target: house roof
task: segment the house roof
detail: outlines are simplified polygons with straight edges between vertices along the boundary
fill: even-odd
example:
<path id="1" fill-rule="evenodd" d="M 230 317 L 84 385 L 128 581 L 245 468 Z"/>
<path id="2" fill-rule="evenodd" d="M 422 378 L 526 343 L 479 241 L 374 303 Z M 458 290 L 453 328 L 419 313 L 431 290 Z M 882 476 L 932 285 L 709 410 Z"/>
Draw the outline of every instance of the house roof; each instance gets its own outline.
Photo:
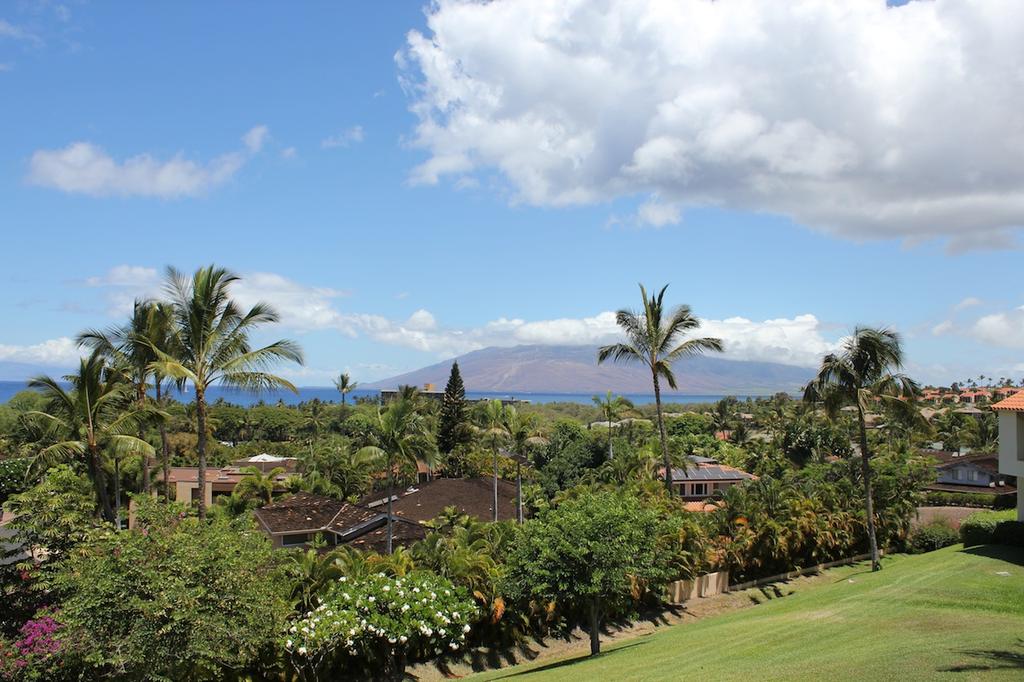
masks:
<path id="1" fill-rule="evenodd" d="M 373 511 L 357 507 L 340 500 L 305 492 L 301 492 L 254 510 L 254 514 L 267 531 L 272 534 L 308 532 L 323 530 L 336 524 L 347 528 L 367 520 L 371 517 L 379 515 L 380 511 Z"/>
<path id="2" fill-rule="evenodd" d="M 453 506 L 460 512 L 487 522 L 493 518 L 493 479 L 480 477 L 470 479 L 438 478 L 396 493 L 396 498 L 392 505 L 393 515 L 419 523 L 437 518 L 448 506 Z M 515 484 L 498 479 L 498 519 L 503 520 L 516 518 Z M 359 505 L 385 511 L 382 502 L 388 498 L 379 493 L 360 500 Z"/>
<path id="3" fill-rule="evenodd" d="M 1011 485 L 995 486 L 947 483 L 934 483 L 929 485 L 925 486 L 926 490 L 941 492 L 966 493 L 987 493 L 999 495 L 1009 495 L 1017 492 L 1016 486 Z"/>
<path id="4" fill-rule="evenodd" d="M 209 483 L 231 483 L 236 484 L 249 474 L 243 473 L 237 465 L 219 468 L 207 468 L 206 481 Z M 170 467 L 168 480 L 171 484 L 179 482 L 198 482 L 198 467 Z M 288 474 L 280 474 L 274 477 L 275 481 L 282 482 L 288 478 Z"/>
<path id="5" fill-rule="evenodd" d="M 977 453 L 956 457 L 946 462 L 937 465 L 936 469 L 944 469 L 966 464 L 969 464 L 992 473 L 998 473 L 998 456 L 990 453 Z"/>
<path id="6" fill-rule="evenodd" d="M 425 537 L 429 529 L 422 524 L 402 519 L 396 516 L 392 528 L 392 536 L 393 546 L 402 546 L 411 544 Z M 386 548 L 386 523 L 381 523 L 380 525 L 348 542 L 348 546 L 364 551 L 383 552 Z M 386 515 L 381 515 L 382 521 L 386 521 Z"/>
<path id="7" fill-rule="evenodd" d="M 722 481 L 751 480 L 757 477 L 737 468 L 716 463 L 712 464 L 699 463 L 685 471 L 678 468 L 673 468 L 672 475 L 673 483 L 697 481 Z"/>
<path id="8" fill-rule="evenodd" d="M 1003 400 L 992 405 L 992 410 L 1020 411 L 1024 411 L 1024 389 Z"/>

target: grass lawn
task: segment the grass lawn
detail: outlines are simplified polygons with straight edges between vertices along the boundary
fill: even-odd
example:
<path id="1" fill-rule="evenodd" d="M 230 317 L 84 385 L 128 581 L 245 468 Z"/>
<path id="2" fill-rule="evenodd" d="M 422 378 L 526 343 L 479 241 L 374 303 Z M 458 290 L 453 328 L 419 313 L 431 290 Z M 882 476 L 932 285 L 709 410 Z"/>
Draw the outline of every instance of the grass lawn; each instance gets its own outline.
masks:
<path id="1" fill-rule="evenodd" d="M 927 554 L 886 558 L 882 572 L 872 574 L 865 564 L 831 570 L 827 580 L 802 591 L 746 609 L 670 627 L 650 635 L 609 645 L 597 658 L 580 657 L 523 665 L 489 672 L 472 679 L 575 680 L 677 680 L 681 679 L 808 680 L 1024 680 L 1024 549 L 1004 547 L 963 548 L 959 545 Z M 752 600 L 761 597 L 759 590 L 750 590 Z"/>

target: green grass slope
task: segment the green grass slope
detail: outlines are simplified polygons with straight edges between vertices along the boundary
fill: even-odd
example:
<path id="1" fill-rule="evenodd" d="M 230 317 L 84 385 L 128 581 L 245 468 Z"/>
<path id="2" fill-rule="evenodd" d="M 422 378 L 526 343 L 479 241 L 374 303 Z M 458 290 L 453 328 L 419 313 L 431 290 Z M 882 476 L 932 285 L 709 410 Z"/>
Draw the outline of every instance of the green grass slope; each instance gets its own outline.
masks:
<path id="1" fill-rule="evenodd" d="M 755 607 L 668 628 L 652 635 L 610 646 L 600 656 L 518 666 L 481 675 L 473 679 L 576 680 L 828 680 L 1024 680 L 1024 549 L 1004 547 L 963 548 L 959 545 L 928 554 L 887 559 L 882 572 L 872 574 L 863 564 L 829 571 L 829 581 Z"/>

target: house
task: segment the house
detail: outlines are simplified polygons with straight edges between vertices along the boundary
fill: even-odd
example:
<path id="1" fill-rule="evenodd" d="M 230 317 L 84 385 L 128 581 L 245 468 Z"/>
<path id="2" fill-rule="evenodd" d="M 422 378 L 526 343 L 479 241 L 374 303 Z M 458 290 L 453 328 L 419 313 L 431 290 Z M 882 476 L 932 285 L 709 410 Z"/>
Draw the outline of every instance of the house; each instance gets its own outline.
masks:
<path id="1" fill-rule="evenodd" d="M 386 544 L 387 495 L 378 493 L 366 497 L 354 504 L 309 493 L 300 493 L 254 510 L 254 514 L 260 527 L 272 540 L 274 547 L 294 547 L 306 545 L 319 533 L 330 547 L 343 544 L 362 550 L 383 551 Z M 460 479 L 439 478 L 396 492 L 392 499 L 392 529 L 394 546 L 408 545 L 426 536 L 430 529 L 427 523 L 441 515 L 449 507 L 482 521 L 491 521 L 493 517 L 493 479 L 485 478 Z M 498 520 L 514 520 L 516 516 L 515 485 L 499 479 Z"/>
<path id="2" fill-rule="evenodd" d="M 250 457 L 236 460 L 231 465 L 241 468 L 248 467 L 255 467 L 265 474 L 275 468 L 283 468 L 286 472 L 291 473 L 296 471 L 299 460 L 293 457 L 283 457 L 264 453 Z"/>
<path id="3" fill-rule="evenodd" d="M 999 431 L 999 445 L 998 472 L 1004 475 L 1018 477 L 1024 476 L 1024 391 L 1020 391 L 992 406 L 998 415 Z M 1024 497 L 1018 491 L 1017 498 L 1017 519 L 1024 522 Z"/>
<path id="4" fill-rule="evenodd" d="M 960 452 L 930 450 L 921 452 L 935 460 L 937 478 L 936 482 L 926 487 L 926 490 L 957 493 L 990 493 L 998 495 L 1012 495 L 1017 492 L 1012 480 L 998 471 L 998 459 L 996 455 L 988 453 L 961 454 Z"/>
<path id="5" fill-rule="evenodd" d="M 757 477 L 739 469 L 718 463 L 715 459 L 703 457 L 691 457 L 692 464 L 685 470 L 673 467 L 672 474 L 673 487 L 681 498 L 686 501 L 701 501 L 715 496 L 730 487 L 751 480 L 755 480 Z M 659 474 L 664 475 L 663 467 Z"/>
<path id="6" fill-rule="evenodd" d="M 336 499 L 305 492 L 301 492 L 256 509 L 253 513 L 260 527 L 271 539 L 274 547 L 293 547 L 308 544 L 320 533 L 329 546 L 333 546 L 350 541 L 376 528 L 386 524 L 387 516 L 379 510 L 365 508 Z"/>
<path id="7" fill-rule="evenodd" d="M 208 468 L 206 472 L 205 489 L 205 505 L 212 505 L 215 497 L 231 495 L 238 483 L 247 475 L 241 471 L 241 467 L 233 465 L 221 468 Z M 170 467 L 167 484 L 168 490 L 174 490 L 174 499 L 178 501 L 186 501 L 197 502 L 199 498 L 198 467 Z M 283 484 L 290 474 L 286 473 L 274 476 L 275 491 L 284 491 Z"/>

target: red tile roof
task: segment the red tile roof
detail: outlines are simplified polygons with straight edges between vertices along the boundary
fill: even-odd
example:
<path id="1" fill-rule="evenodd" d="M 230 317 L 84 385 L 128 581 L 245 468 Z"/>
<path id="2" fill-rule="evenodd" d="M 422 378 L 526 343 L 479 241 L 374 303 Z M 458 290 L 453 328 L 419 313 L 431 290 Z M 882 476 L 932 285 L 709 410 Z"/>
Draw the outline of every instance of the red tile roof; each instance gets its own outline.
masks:
<path id="1" fill-rule="evenodd" d="M 1020 390 L 1020 391 L 1001 401 L 991 406 L 993 410 L 1024 411 L 1024 390 Z"/>

